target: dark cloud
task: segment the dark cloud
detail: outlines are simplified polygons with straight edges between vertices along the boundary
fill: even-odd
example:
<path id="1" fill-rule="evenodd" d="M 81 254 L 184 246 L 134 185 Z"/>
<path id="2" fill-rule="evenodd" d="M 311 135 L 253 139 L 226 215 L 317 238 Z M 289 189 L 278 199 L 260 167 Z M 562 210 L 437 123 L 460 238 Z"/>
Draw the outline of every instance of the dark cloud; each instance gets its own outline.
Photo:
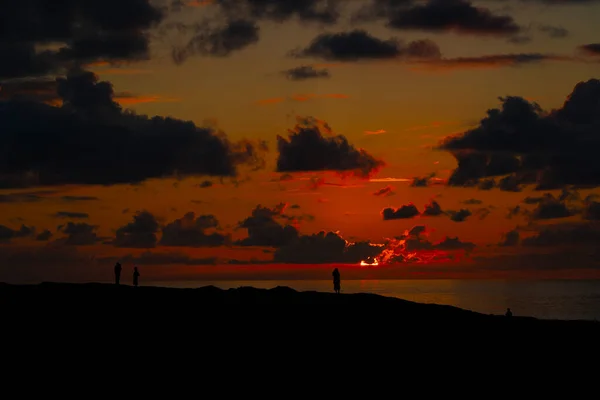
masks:
<path id="1" fill-rule="evenodd" d="M 478 220 L 484 220 L 492 211 L 488 208 L 483 207 L 485 208 L 480 208 L 474 211 L 476 212 L 472 213 L 480 219 Z"/>
<path id="2" fill-rule="evenodd" d="M 317 36 L 306 48 L 293 50 L 290 55 L 298 58 L 307 57 L 317 58 L 330 61 L 357 61 L 363 59 L 389 59 L 394 58 L 417 59 L 436 59 L 441 57 L 440 49 L 435 43 L 429 40 L 419 40 L 406 43 L 394 38 L 383 40 L 373 36 L 363 30 L 354 30 L 349 32 L 333 33 L 324 33 Z"/>
<path id="3" fill-rule="evenodd" d="M 454 238 L 447 237 L 437 243 L 433 243 L 426 238 L 427 230 L 426 226 L 415 226 L 401 235 L 393 239 L 388 240 L 377 259 L 380 264 L 399 263 L 427 263 L 439 261 L 450 261 L 462 253 L 469 253 L 475 249 L 475 244 L 468 242 L 463 242 L 456 237 Z"/>
<path id="4" fill-rule="evenodd" d="M 579 45 L 579 49 L 590 55 L 600 55 L 600 43 L 591 43 L 593 44 L 588 44 L 580 46 Z"/>
<path id="5" fill-rule="evenodd" d="M 528 215 L 528 214 L 527 210 L 523 210 L 521 206 L 519 205 L 518 205 L 514 207 L 510 207 L 506 216 L 507 219 L 511 219 L 520 215 Z"/>
<path id="6" fill-rule="evenodd" d="M 494 179 L 482 179 L 482 180 L 478 182 L 477 186 L 479 190 L 490 190 L 496 187 L 496 183 Z M 453 172 L 453 177 L 459 177 L 459 183 L 462 178 L 460 175 L 454 175 L 454 173 Z M 469 185 L 469 183 L 465 181 L 465 185 Z"/>
<path id="7" fill-rule="evenodd" d="M 157 233 L 159 229 L 159 223 L 154 215 L 147 211 L 142 211 L 136 213 L 133 217 L 133 221 L 117 229 L 115 238 L 112 244 L 117 247 L 126 248 L 152 248 L 156 247 L 157 241 Z"/>
<path id="8" fill-rule="evenodd" d="M 314 118 L 298 119 L 298 124 L 290 131 L 287 139 L 281 136 L 277 136 L 278 147 L 277 172 L 286 172 L 333 171 L 352 174 L 362 177 L 368 177 L 377 172 L 386 163 L 375 158 L 363 149 L 357 149 L 349 143 L 346 137 L 342 135 L 332 135 L 329 125 L 320 126 Z"/>
<path id="9" fill-rule="evenodd" d="M 92 225 L 85 223 L 77 223 L 69 222 L 65 225 L 59 226 L 58 231 L 68 236 L 57 241 L 61 244 L 75 246 L 93 245 L 99 242 L 103 239 L 98 237 L 96 233 L 98 226 Z"/>
<path id="10" fill-rule="evenodd" d="M 457 237 L 452 238 L 447 236 L 446 238 L 433 247 L 440 250 L 464 250 L 471 251 L 477 246 L 473 243 L 467 242 L 463 242 Z"/>
<path id="11" fill-rule="evenodd" d="M 46 230 L 43 231 L 36 235 L 36 240 L 39 241 L 47 241 L 53 236 L 52 232 L 46 229 Z"/>
<path id="12" fill-rule="evenodd" d="M 458 211 L 447 211 L 447 213 L 450 217 L 451 220 L 455 222 L 464 222 L 468 217 L 472 215 L 471 211 L 467 209 L 461 209 Z"/>
<path id="13" fill-rule="evenodd" d="M 521 243 L 525 246 L 552 247 L 558 249 L 564 246 L 591 246 L 593 250 L 596 250 L 597 245 L 600 240 L 600 230 L 596 224 L 592 223 L 579 223 L 573 224 L 565 223 L 546 226 L 543 227 L 532 236 L 522 239 Z"/>
<path id="14" fill-rule="evenodd" d="M 294 240 L 298 238 L 298 230 L 293 226 L 284 222 L 290 219 L 284 214 L 287 204 L 281 203 L 272 208 L 265 207 L 258 205 L 252 212 L 251 216 L 240 222 L 239 227 L 247 229 L 248 233 L 248 237 L 236 243 L 242 246 L 255 246 L 280 247 L 290 243 Z M 284 221 L 281 223 L 277 220 Z"/>
<path id="15" fill-rule="evenodd" d="M 587 220 L 599 221 L 600 219 L 600 202 L 592 201 L 587 201 L 583 210 L 583 218 Z"/>
<path id="16" fill-rule="evenodd" d="M 190 56 L 195 55 L 221 57 L 226 57 L 230 55 L 234 52 L 245 48 L 259 41 L 259 33 L 260 29 L 255 22 L 240 19 L 236 20 L 228 21 L 225 25 L 216 29 L 213 29 L 203 25 L 197 27 L 192 38 L 187 43 L 185 46 L 173 48 L 172 53 L 172 58 L 176 64 L 181 64 L 187 60 Z"/>
<path id="17" fill-rule="evenodd" d="M 482 200 L 471 198 L 473 199 L 468 199 L 461 202 L 462 203 L 468 205 L 478 205 L 483 204 L 483 202 Z"/>
<path id="18" fill-rule="evenodd" d="M 52 105 L 56 103 L 58 99 L 57 90 L 57 84 L 56 80 L 52 80 L 39 78 L 38 79 L 22 80 L 16 80 L 0 82 L 0 100 L 8 100 L 31 101 L 43 102 Z"/>
<path id="19" fill-rule="evenodd" d="M 499 244 L 499 246 L 507 247 L 512 246 L 516 246 L 519 244 L 520 240 L 520 235 L 519 231 L 515 229 L 508 232 L 504 234 L 502 240 Z"/>
<path id="20" fill-rule="evenodd" d="M 307 264 L 330 263 L 358 263 L 363 260 L 374 257 L 380 254 L 383 248 L 377 245 L 373 245 L 368 242 L 349 243 L 337 233 L 323 231 L 316 234 L 299 236 L 287 244 L 277 249 L 274 255 L 274 261 L 284 263 Z"/>
<path id="21" fill-rule="evenodd" d="M 75 201 L 94 201 L 99 200 L 99 198 L 94 196 L 63 196 L 62 195 L 61 200 L 68 202 Z"/>
<path id="22" fill-rule="evenodd" d="M 554 38 L 564 38 L 568 36 L 569 35 L 569 31 L 565 28 L 560 26 L 544 25 L 540 25 L 538 28 L 540 31 L 548 35 L 549 37 Z"/>
<path id="23" fill-rule="evenodd" d="M 89 218 L 89 214 L 87 213 L 75 212 L 63 211 L 59 211 L 53 215 L 55 218 L 59 218 L 80 219 L 85 219 Z"/>
<path id="24" fill-rule="evenodd" d="M 458 161 L 458 167 L 451 176 L 449 183 L 455 186 L 473 186 L 486 177 L 514 174 L 513 183 L 526 184 L 537 184 L 537 190 L 559 188 L 569 184 L 581 186 L 597 186 L 600 182 L 600 164 L 594 150 L 600 143 L 600 137 L 596 133 L 600 127 L 600 81 L 595 79 L 577 84 L 572 92 L 560 108 L 550 111 L 545 111 L 536 103 L 532 103 L 520 97 L 501 97 L 502 108 L 488 110 L 487 117 L 482 120 L 479 126 L 460 135 L 449 137 L 442 143 L 441 148 L 451 152 Z"/>
<path id="25" fill-rule="evenodd" d="M 512 36 L 507 39 L 507 42 L 515 44 L 525 44 L 531 42 L 533 38 L 531 36 L 527 35 L 514 35 L 516 36 Z"/>
<path id="26" fill-rule="evenodd" d="M 162 236 L 159 243 L 163 246 L 182 247 L 214 247 L 224 245 L 230 241 L 229 236 L 213 231 L 219 227 L 219 223 L 215 216 L 211 215 L 201 215 L 197 217 L 194 212 L 188 212 L 183 217 L 172 222 L 162 228 Z"/>
<path id="27" fill-rule="evenodd" d="M 328 69 L 317 69 L 312 66 L 301 66 L 292 68 L 282 72 L 289 80 L 296 81 L 303 81 L 308 79 L 323 78 L 330 78 L 330 74 Z"/>
<path id="28" fill-rule="evenodd" d="M 401 207 L 396 209 L 392 208 L 386 208 L 382 210 L 381 214 L 384 220 L 408 219 L 416 217 L 420 214 L 418 208 L 414 204 L 410 203 L 411 204 L 401 206 Z"/>
<path id="29" fill-rule="evenodd" d="M 279 0 L 217 0 L 213 2 L 221 8 L 227 15 L 242 16 L 256 20 L 265 20 L 282 23 L 294 19 L 305 22 L 311 22 L 323 24 L 335 24 L 340 16 L 339 7 L 342 1 L 338 0 L 297 0 L 293 1 Z"/>
<path id="30" fill-rule="evenodd" d="M 522 188 L 520 184 L 521 182 L 519 178 L 515 175 L 510 175 L 500 179 L 498 183 L 498 188 L 503 191 L 515 192 L 519 192 L 523 189 Z"/>
<path id="31" fill-rule="evenodd" d="M 174 47 L 172 53 L 173 59 L 177 64 L 181 64 L 189 57 L 193 55 L 225 57 L 258 42 L 260 38 L 260 23 L 266 21 L 278 23 L 288 22 L 292 20 L 320 25 L 330 25 L 336 23 L 339 17 L 339 0 L 310 0 L 292 1 L 270 0 L 217 0 L 203 6 L 214 14 L 201 21 L 190 24 L 180 23 L 168 24 L 161 30 L 168 35 L 175 31 L 179 35 L 183 37 L 184 45 Z"/>
<path id="32" fill-rule="evenodd" d="M 113 100 L 113 89 L 109 82 L 99 82 L 93 73 L 74 70 L 66 78 L 58 78 L 58 92 L 64 101 L 62 107 L 54 107 L 39 103 L 14 101 L 0 102 L 0 138 L 4 144 L 0 150 L 0 182 L 5 187 L 72 184 L 110 184 L 139 182 L 151 178 L 157 178 L 176 173 L 180 176 L 202 175 L 215 176 L 235 176 L 239 165 L 250 165 L 254 168 L 260 168 L 265 164 L 261 154 L 267 149 L 263 142 L 257 146 L 247 141 L 232 143 L 221 133 L 208 128 L 201 128 L 188 121 L 123 112 Z"/>
<path id="33" fill-rule="evenodd" d="M 0 243 L 9 243 L 13 239 L 32 236 L 35 232 L 35 228 L 23 225 L 17 230 L 8 227 L 0 224 Z"/>
<path id="34" fill-rule="evenodd" d="M 546 194 L 541 201 L 537 204 L 536 208 L 532 212 L 530 217 L 534 220 L 540 220 L 560 218 L 564 218 L 569 217 L 575 214 L 575 211 L 568 207 L 565 201 L 556 198 L 550 194 Z"/>
<path id="35" fill-rule="evenodd" d="M 435 32 L 454 32 L 462 34 L 485 35 L 514 35 L 520 32 L 521 28 L 510 15 L 498 15 L 486 8 L 474 6 L 469 0 L 442 0 L 416 1 L 401 1 L 388 0 L 386 1 L 374 1 L 370 8 L 363 8 L 353 17 L 355 21 L 367 19 L 384 19 L 388 27 L 401 30 L 419 30 Z"/>
<path id="36" fill-rule="evenodd" d="M 572 61 L 570 57 L 538 53 L 512 53 L 510 54 L 497 54 L 469 57 L 445 58 L 422 60 L 417 60 L 420 67 L 426 70 L 442 70 L 465 69 L 496 68 L 507 67 L 516 67 L 535 63 L 539 63 L 547 61 Z"/>
<path id="37" fill-rule="evenodd" d="M 0 194 L 0 203 L 21 203 L 38 202 L 46 198 L 45 195 L 52 194 L 56 191 L 33 191 L 31 192 L 12 193 L 4 194 Z"/>
<path id="38" fill-rule="evenodd" d="M 165 14 L 148 0 L 125 0 L 87 1 L 67 0 L 54 2 L 50 8 L 45 0 L 25 0 L 16 2 L 6 1 L 0 3 L 0 51 L 3 61 L 0 65 L 0 79 L 9 78 L 39 76 L 56 73 L 60 73 L 71 66 L 100 61 L 126 61 L 149 58 L 149 43 L 148 30 L 162 21 Z"/>
<path id="39" fill-rule="evenodd" d="M 421 215 L 424 216 L 439 216 L 444 214 L 441 207 L 438 202 L 434 201 L 436 200 L 431 200 L 430 203 L 429 203 L 424 206 L 424 210 Z"/>
<path id="40" fill-rule="evenodd" d="M 385 187 L 380 189 L 373 193 L 374 196 L 391 196 L 395 195 L 395 192 L 392 190 L 394 189 L 393 187 L 388 185 L 388 186 Z"/>

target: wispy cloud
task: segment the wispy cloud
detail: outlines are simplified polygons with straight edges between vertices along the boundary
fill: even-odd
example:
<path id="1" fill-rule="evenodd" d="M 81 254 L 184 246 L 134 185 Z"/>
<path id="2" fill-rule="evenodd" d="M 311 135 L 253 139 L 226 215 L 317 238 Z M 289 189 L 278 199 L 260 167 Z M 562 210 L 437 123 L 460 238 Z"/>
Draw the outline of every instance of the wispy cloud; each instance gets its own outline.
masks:
<path id="1" fill-rule="evenodd" d="M 364 131 L 364 134 L 367 135 L 376 135 L 383 134 L 387 133 L 387 131 L 383 129 L 378 129 L 380 130 L 370 131 L 368 130 Z"/>
<path id="2" fill-rule="evenodd" d="M 500 54 L 471 57 L 444 58 L 419 61 L 414 63 L 410 69 L 417 72 L 422 71 L 426 72 L 431 71 L 447 71 L 465 69 L 490 69 L 508 67 L 512 67 L 550 61 L 575 61 L 576 59 L 572 57 L 535 53 L 520 53 L 518 54 Z"/>
<path id="3" fill-rule="evenodd" d="M 263 105 L 272 105 L 281 103 L 287 101 L 301 102 L 305 102 L 317 99 L 347 99 L 351 96 L 344 94 L 339 93 L 323 94 L 319 94 L 309 93 L 307 94 L 295 94 L 288 97 L 278 97 L 259 100 L 254 104 Z"/>
<path id="4" fill-rule="evenodd" d="M 178 102 L 182 100 L 178 98 L 165 97 L 158 95 L 136 95 L 126 92 L 116 94 L 114 100 L 120 104 L 124 106 L 129 105 L 133 105 L 147 103 L 157 103 Z"/>

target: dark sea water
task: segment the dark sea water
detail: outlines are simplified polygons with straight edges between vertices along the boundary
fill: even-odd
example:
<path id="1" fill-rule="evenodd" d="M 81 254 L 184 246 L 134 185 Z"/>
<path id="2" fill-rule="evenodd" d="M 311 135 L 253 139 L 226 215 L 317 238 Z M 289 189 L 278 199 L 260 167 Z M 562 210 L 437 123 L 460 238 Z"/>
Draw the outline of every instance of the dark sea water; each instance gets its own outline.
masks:
<path id="1" fill-rule="evenodd" d="M 383 280 L 347 280 L 342 282 L 342 293 L 371 293 L 425 303 L 432 303 L 450 305 L 487 314 L 503 314 L 509 306 L 515 315 L 530 316 L 546 319 L 577 319 L 600 320 L 600 280 Z M 224 289 L 250 286 L 269 289 L 278 286 L 287 286 L 300 291 L 317 291 L 332 292 L 332 282 L 323 280 L 303 280 L 279 281 L 189 281 L 145 282 L 146 285 L 171 287 L 190 288 L 212 285 Z"/>

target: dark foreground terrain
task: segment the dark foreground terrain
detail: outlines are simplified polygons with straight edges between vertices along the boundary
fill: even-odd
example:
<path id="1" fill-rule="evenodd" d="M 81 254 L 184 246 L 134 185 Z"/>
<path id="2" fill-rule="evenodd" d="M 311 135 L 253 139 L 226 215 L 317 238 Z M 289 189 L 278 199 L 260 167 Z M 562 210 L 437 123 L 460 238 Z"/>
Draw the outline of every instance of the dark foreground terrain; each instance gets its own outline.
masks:
<path id="1" fill-rule="evenodd" d="M 46 316 L 101 319 L 105 317 L 138 320 L 150 316 L 187 316 L 186 320 L 235 317 L 243 319 L 249 318 L 268 323 L 275 323 L 287 320 L 305 323 L 319 319 L 324 325 L 339 326 L 354 324 L 358 326 L 374 322 L 378 326 L 411 326 L 416 329 L 420 324 L 450 324 L 455 327 L 474 324 L 481 327 L 541 328 L 600 329 L 600 323 L 593 321 L 573 321 L 539 320 L 531 317 L 517 316 L 510 318 L 500 315 L 486 315 L 450 306 L 417 303 L 373 294 L 340 294 L 316 292 L 300 292 L 287 287 L 278 287 L 271 289 L 259 289 L 251 287 L 224 290 L 211 286 L 189 289 L 120 286 L 94 283 L 85 284 L 43 283 L 36 285 L 13 285 L 0 283 L 0 304 L 5 312 L 27 314 L 42 314 Z"/>
<path id="2" fill-rule="evenodd" d="M 25 370 L 41 362 L 47 363 L 45 371 L 55 371 L 54 365 L 68 359 L 71 367 L 94 377 L 90 371 L 106 370 L 106 364 L 124 373 L 133 370 L 160 369 L 162 375 L 177 367 L 199 375 L 202 371 L 265 379 L 265 369 L 294 378 L 307 374 L 306 383 L 325 378 L 331 373 L 363 375 L 367 373 L 377 376 L 385 371 L 391 374 L 399 368 L 432 373 L 460 372 L 464 365 L 489 375 L 488 368 L 504 371 L 507 365 L 529 371 L 541 368 L 567 368 L 599 356 L 600 323 L 592 321 L 550 321 L 518 316 L 512 317 L 485 315 L 449 306 L 422 304 L 370 294 L 340 294 L 296 291 L 285 286 L 268 290 L 246 287 L 224 290 L 213 287 L 193 289 L 117 286 L 105 284 L 77 284 L 45 283 L 37 285 L 16 285 L 0 284 L 0 328 L 6 365 L 20 365 Z"/>

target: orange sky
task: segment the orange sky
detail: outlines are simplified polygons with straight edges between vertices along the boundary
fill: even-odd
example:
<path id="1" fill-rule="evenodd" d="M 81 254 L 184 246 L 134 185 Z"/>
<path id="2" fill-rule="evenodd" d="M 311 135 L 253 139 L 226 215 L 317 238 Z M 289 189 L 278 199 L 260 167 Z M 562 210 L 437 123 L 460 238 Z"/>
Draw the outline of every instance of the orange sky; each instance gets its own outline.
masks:
<path id="1" fill-rule="evenodd" d="M 589 266 L 595 267 L 597 261 L 586 258 L 562 272 L 523 268 L 514 271 L 499 267 L 533 251 L 525 248 L 509 249 L 498 246 L 504 233 L 521 226 L 523 238 L 545 224 L 582 221 L 580 215 L 540 223 L 532 221 L 523 213 L 509 217 L 509 210 L 520 204 L 523 209 L 533 210 L 536 206 L 523 204 L 523 198 L 562 191 L 535 191 L 531 185 L 518 192 L 446 186 L 445 182 L 457 164 L 451 153 L 434 149 L 443 138 L 476 127 L 488 109 L 500 106 L 499 96 L 521 96 L 549 110 L 560 107 L 578 82 L 598 77 L 599 59 L 582 57 L 577 47 L 600 40 L 599 4 L 563 7 L 513 2 L 507 8 L 492 1 L 480 1 L 476 4 L 509 13 L 519 24 L 530 27 L 531 41 L 519 45 L 500 38 L 451 32 L 395 31 L 376 21 L 363 24 L 361 28 L 382 39 L 398 37 L 405 41 L 431 39 L 439 45 L 443 58 L 455 60 L 433 64 L 395 60 L 340 62 L 295 59 L 285 56 L 292 49 L 305 46 L 319 33 L 345 31 L 354 28 L 347 20 L 323 29 L 294 20 L 281 24 L 270 21 L 261 22 L 259 42 L 225 57 L 191 57 L 180 66 L 171 61 L 170 46 L 178 44 L 179 36 L 151 40 L 151 59 L 143 61 L 93 64 L 90 69 L 113 85 L 117 103 L 140 114 L 169 116 L 222 130 L 231 139 L 267 140 L 269 148 L 264 169 L 242 172 L 237 180 L 200 176 L 154 179 L 133 185 L 77 185 L 0 189 L 0 224 L 16 231 L 23 224 L 54 233 L 49 243 L 18 237 L 0 244 L 0 281 L 61 278 L 61 273 L 76 279 L 97 278 L 98 273 L 65 273 L 70 261 L 46 274 L 41 260 L 28 260 L 30 274 L 16 273 L 5 262 L 26 249 L 44 249 L 62 236 L 57 227 L 70 221 L 97 226 L 97 235 L 108 240 L 139 211 L 150 211 L 163 226 L 190 212 L 217 217 L 221 231 L 232 235 L 234 240 L 246 238 L 248 231 L 237 227 L 259 205 L 271 208 L 282 202 L 288 204 L 287 213 L 296 217 L 300 234 L 335 231 L 350 242 L 367 241 L 379 244 L 420 224 L 427 227 L 430 242 L 437 243 L 450 236 L 477 245 L 469 260 L 450 265 L 459 277 L 558 276 L 596 277 Z M 386 166 L 371 178 L 341 177 L 333 171 L 292 173 L 288 180 L 276 172 L 277 134 L 286 137 L 300 117 L 312 116 L 326 122 L 334 134 L 344 135 L 351 144 L 386 162 Z M 217 265 L 232 260 L 253 262 L 256 277 L 286 276 L 286 266 L 259 265 L 272 259 L 273 249 L 251 247 L 123 249 L 99 242 L 92 246 L 77 246 L 74 250 L 95 265 L 146 252 L 187 254 L 191 258 L 218 257 Z M 470 210 L 473 214 L 463 222 L 454 222 L 448 215 L 384 221 L 380 213 L 385 207 L 397 208 L 413 202 L 420 211 L 433 199 L 446 211 Z M 231 274 L 231 278 L 246 277 L 249 266 L 174 266 L 170 269 L 147 266 L 157 278 L 196 277 Z M 286 80 L 280 72 L 301 64 L 326 66 L 332 76 L 326 79 Z M 454 277 L 452 270 L 423 269 L 395 267 L 392 277 Z M 190 2 L 178 18 L 188 21 L 200 20 L 215 5 Z M 555 55 L 542 61 L 520 65 L 498 55 L 534 53 Z M 563 26 L 570 34 L 554 39 L 534 27 Z M 412 178 L 433 175 L 440 179 L 425 187 L 412 187 Z M 289 266 L 295 277 L 316 277 L 315 271 Z M 58 212 L 87 214 L 84 218 L 57 217 Z M 592 193 L 595 189 L 579 189 L 581 199 Z M 62 257 L 71 257 L 63 254 L 50 262 L 60 266 Z M 373 195 L 388 186 L 387 195 Z M 214 184 L 208 188 L 199 185 L 207 180 Z M 310 184 L 320 178 L 322 185 Z"/>

